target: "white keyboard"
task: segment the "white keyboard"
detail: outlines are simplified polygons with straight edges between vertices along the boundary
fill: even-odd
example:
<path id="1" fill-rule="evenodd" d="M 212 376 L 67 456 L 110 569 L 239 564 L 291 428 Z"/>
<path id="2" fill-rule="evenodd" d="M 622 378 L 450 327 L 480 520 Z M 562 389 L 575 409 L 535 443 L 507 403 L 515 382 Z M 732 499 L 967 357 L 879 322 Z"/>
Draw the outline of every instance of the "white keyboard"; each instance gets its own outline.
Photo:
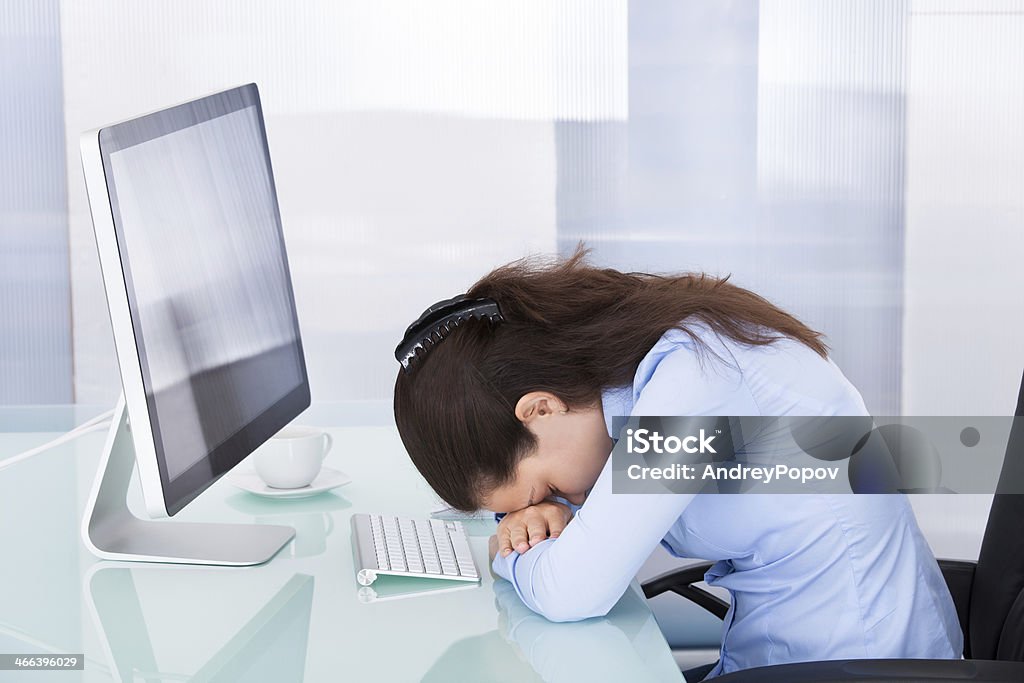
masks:
<path id="1" fill-rule="evenodd" d="M 479 582 L 480 576 L 472 557 L 466 532 L 462 522 L 431 519 L 418 519 L 389 515 L 367 514 L 353 514 L 352 519 L 353 543 L 355 552 L 357 579 L 363 587 L 372 584 L 379 574 Z"/>

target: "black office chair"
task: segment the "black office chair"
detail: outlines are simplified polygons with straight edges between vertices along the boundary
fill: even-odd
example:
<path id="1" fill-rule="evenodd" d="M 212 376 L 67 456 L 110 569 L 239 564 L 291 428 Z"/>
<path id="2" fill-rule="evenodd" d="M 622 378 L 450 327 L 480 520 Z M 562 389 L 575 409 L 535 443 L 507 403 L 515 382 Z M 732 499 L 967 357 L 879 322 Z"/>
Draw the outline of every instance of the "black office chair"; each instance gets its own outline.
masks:
<path id="1" fill-rule="evenodd" d="M 1024 494 L 1005 493 L 1024 480 L 1024 381 L 1023 377 L 1015 413 L 1017 418 L 1011 429 L 999 482 L 990 512 L 977 562 L 938 560 L 951 593 L 963 631 L 965 645 L 964 660 L 894 659 L 818 661 L 752 668 L 723 675 L 714 679 L 715 683 L 774 683 L 780 681 L 802 683 L 963 681 L 1024 682 Z M 648 599 L 669 591 L 685 597 L 720 618 L 724 618 L 729 604 L 712 594 L 694 585 L 702 580 L 711 563 L 703 563 L 659 576 L 642 585 Z"/>

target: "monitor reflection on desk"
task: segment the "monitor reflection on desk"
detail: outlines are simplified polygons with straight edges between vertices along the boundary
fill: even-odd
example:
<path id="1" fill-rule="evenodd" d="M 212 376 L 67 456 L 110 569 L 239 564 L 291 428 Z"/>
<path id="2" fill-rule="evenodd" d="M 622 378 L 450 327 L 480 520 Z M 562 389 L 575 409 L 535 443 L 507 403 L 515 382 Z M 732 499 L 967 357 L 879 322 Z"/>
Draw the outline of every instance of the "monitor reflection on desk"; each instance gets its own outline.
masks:
<path id="1" fill-rule="evenodd" d="M 304 678 L 314 584 L 313 576 L 296 574 L 190 677 L 191 681 L 225 682 L 232 681 L 298 681 Z M 172 678 L 181 674 L 181 666 L 170 662 L 158 662 L 154 652 L 166 649 L 166 643 L 152 643 L 133 572 L 183 572 L 179 569 L 106 567 L 92 573 L 86 592 L 114 680 L 133 681 L 138 677 L 163 679 L 162 668 Z M 197 626 L 203 623 L 203 614 L 192 614 L 189 621 Z M 217 609 L 211 600 L 211 609 Z"/>

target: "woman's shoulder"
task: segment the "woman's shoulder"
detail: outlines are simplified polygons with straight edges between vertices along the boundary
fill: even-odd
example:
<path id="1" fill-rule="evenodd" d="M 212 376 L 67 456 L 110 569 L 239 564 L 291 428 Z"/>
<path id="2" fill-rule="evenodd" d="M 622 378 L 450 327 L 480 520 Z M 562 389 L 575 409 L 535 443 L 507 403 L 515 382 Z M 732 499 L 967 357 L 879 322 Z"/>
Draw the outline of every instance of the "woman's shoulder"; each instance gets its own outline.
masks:
<path id="1" fill-rule="evenodd" d="M 831 359 L 823 357 L 800 341 L 785 337 L 765 346 L 747 345 L 720 334 L 703 321 L 688 322 L 683 323 L 689 332 L 673 328 L 664 333 L 640 363 L 634 379 L 634 397 L 639 402 L 645 394 L 655 394 L 659 404 L 666 404 L 665 397 L 683 394 L 687 400 L 675 400 L 690 410 L 708 407 L 712 410 L 732 412 L 690 412 L 685 414 L 752 415 L 823 414 L 868 414 L 858 391 Z"/>
<path id="2" fill-rule="evenodd" d="M 636 414 L 659 415 L 760 415 L 756 403 L 744 380 L 744 373 L 732 352 L 719 336 L 702 323 L 687 326 L 694 336 L 678 328 L 666 331 L 640 362 L 634 378 L 633 390 Z M 696 341 L 695 335 L 703 344 Z"/>

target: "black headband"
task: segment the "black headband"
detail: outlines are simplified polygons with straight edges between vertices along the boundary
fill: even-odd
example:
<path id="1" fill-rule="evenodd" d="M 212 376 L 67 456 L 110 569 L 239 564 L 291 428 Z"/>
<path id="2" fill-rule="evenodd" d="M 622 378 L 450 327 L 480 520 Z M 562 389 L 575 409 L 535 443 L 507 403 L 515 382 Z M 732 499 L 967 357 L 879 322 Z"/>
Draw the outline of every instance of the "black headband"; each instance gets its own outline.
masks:
<path id="1" fill-rule="evenodd" d="M 421 316 L 408 327 L 401 343 L 396 347 L 395 356 L 407 373 L 412 371 L 412 362 L 421 350 L 425 352 L 441 340 L 453 329 L 466 320 L 475 318 L 496 323 L 504 320 L 495 301 L 488 298 L 468 299 L 466 295 L 460 295 L 453 298 L 438 302 L 426 309 Z"/>

